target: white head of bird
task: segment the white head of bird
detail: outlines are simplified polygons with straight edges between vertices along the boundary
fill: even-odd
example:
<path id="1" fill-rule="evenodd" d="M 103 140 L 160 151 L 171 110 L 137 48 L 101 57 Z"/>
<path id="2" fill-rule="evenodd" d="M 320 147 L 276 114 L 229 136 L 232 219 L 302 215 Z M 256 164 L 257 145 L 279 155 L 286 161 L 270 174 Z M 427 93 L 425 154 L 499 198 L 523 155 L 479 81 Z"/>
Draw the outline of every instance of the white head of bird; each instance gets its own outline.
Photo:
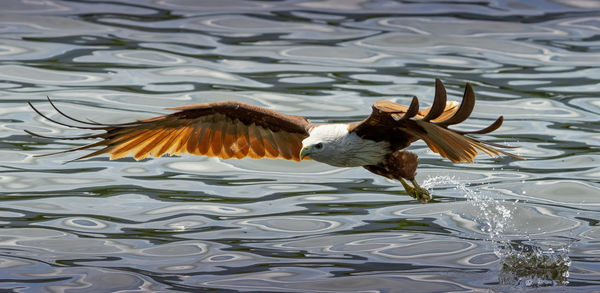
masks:
<path id="1" fill-rule="evenodd" d="M 300 154 L 301 158 L 307 157 L 316 161 L 339 167 L 354 167 L 368 165 L 374 165 L 382 161 L 389 152 L 389 143 L 385 142 L 376 142 L 372 140 L 363 139 L 354 133 L 348 131 L 348 124 L 325 124 L 314 127 L 310 132 L 310 136 L 302 141 L 302 148 Z"/>

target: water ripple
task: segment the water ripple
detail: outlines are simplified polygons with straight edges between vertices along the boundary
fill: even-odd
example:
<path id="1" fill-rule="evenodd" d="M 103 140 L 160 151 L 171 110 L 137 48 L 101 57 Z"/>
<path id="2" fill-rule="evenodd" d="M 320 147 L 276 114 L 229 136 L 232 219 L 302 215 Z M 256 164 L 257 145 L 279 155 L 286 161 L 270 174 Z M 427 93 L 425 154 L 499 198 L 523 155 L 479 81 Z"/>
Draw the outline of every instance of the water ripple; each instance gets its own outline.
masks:
<path id="1" fill-rule="evenodd" d="M 599 62 L 600 5 L 594 1 L 538 0 L 525 2 L 505 1 L 414 2 L 351 0 L 302 1 L 196 1 L 176 0 L 103 2 L 15 0 L 3 4 L 0 20 L 0 185 L 0 244 L 1 290 L 40 291 L 156 291 L 239 290 L 301 292 L 438 291 L 508 291 L 536 289 L 585 292 L 598 290 L 598 200 L 600 171 L 597 152 L 600 145 Z M 420 141 L 410 147 L 420 158 L 417 180 L 434 194 L 434 202 L 422 206 L 406 194 L 401 185 L 358 168 L 336 168 L 313 162 L 294 162 L 271 160 L 223 160 L 186 155 L 164 158 L 108 160 L 107 156 L 62 165 L 80 153 L 41 157 L 33 156 L 79 146 L 92 141 L 63 141 L 32 138 L 23 129 L 56 136 L 87 135 L 90 131 L 63 128 L 35 115 L 24 101 L 31 101 L 51 118 L 66 122 L 46 101 L 46 95 L 73 117 L 112 124 L 138 120 L 168 113 L 164 108 L 211 101 L 236 100 L 308 117 L 314 122 L 353 122 L 368 116 L 372 102 L 383 98 L 407 105 L 415 94 L 424 108 L 432 104 L 435 77 L 443 79 L 450 99 L 461 100 L 465 82 L 472 83 L 478 98 L 472 117 L 456 129 L 480 129 L 503 114 L 505 123 L 499 130 L 477 139 L 521 147 L 511 151 L 527 157 L 526 161 L 478 156 L 474 164 L 454 164 L 432 152 Z"/>

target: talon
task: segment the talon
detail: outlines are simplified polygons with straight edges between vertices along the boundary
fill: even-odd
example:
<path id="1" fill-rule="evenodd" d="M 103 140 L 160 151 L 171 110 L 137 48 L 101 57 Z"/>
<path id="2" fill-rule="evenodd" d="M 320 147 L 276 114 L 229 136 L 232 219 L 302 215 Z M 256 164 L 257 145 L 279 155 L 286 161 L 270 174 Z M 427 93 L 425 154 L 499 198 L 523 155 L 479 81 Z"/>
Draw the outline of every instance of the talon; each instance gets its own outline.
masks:
<path id="1" fill-rule="evenodd" d="M 418 200 L 422 203 L 426 203 L 432 199 L 432 197 L 430 193 L 425 189 L 419 186 L 417 182 L 415 180 L 411 180 L 412 185 L 414 186 L 411 186 L 405 181 L 401 179 L 400 181 L 408 194 L 412 197 Z"/>

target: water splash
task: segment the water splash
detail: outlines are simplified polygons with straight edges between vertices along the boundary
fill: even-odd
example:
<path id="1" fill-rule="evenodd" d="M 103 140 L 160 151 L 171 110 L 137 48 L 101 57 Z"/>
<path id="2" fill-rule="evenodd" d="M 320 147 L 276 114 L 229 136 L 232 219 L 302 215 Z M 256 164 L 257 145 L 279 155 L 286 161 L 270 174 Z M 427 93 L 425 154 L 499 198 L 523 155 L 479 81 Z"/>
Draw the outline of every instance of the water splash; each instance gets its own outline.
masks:
<path id="1" fill-rule="evenodd" d="M 522 241 L 510 240 L 506 235 L 506 230 L 513 225 L 511 221 L 513 213 L 519 201 L 511 202 L 494 199 L 489 195 L 471 188 L 466 184 L 448 176 L 436 176 L 425 180 L 422 186 L 428 189 L 441 185 L 451 185 L 466 198 L 468 203 L 475 208 L 475 215 L 473 220 L 479 224 L 481 232 L 488 235 L 488 239 L 492 244 L 494 252 L 499 258 L 502 266 L 499 276 L 499 285 L 505 285 L 523 287 L 534 287 L 568 285 L 568 270 L 571 263 L 568 253 L 569 249 L 568 245 L 558 248 L 554 248 L 536 242 L 530 239 L 529 235 L 521 235 Z"/>
<path id="2" fill-rule="evenodd" d="M 507 245 L 502 251 L 502 268 L 498 278 L 501 285 L 509 285 L 523 287 L 535 287 L 568 285 L 569 269 L 571 262 L 568 253 L 568 247 L 557 248 L 556 250 L 551 247 L 543 248 L 539 245 L 535 245 L 526 243 Z"/>
<path id="3" fill-rule="evenodd" d="M 468 200 L 466 201 L 475 208 L 475 220 L 480 226 L 481 232 L 489 236 L 489 240 L 493 243 L 495 247 L 502 246 L 506 240 L 504 236 L 505 229 L 511 224 L 510 220 L 512 215 L 512 208 L 505 202 L 496 200 L 485 194 L 470 188 L 469 185 L 448 176 L 436 176 L 425 180 L 422 186 L 427 189 L 430 189 L 434 186 L 445 184 L 446 185 L 451 185 Z M 508 203 L 511 205 L 514 207 L 514 203 Z"/>

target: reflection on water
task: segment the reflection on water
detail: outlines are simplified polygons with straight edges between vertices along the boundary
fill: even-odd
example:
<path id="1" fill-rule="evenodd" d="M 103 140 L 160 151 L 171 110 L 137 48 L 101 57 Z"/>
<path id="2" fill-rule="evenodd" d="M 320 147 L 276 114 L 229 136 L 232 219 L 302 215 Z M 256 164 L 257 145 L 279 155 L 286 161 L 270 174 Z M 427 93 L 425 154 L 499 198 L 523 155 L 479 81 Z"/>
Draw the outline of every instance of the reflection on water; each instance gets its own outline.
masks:
<path id="1" fill-rule="evenodd" d="M 402 1 L 188 1 L 180 0 L 103 2 L 14 0 L 3 3 L 0 19 L 0 245 L 1 289 L 25 292 L 142 290 L 149 291 L 243 290 L 290 292 L 394 292 L 409 288 L 412 292 L 505 291 L 534 287 L 585 292 L 600 290 L 598 253 L 600 205 L 599 130 L 600 49 L 597 38 L 600 27 L 600 5 L 593 1 L 538 0 L 525 2 L 505 1 L 408 2 Z M 309 117 L 314 122 L 357 121 L 369 113 L 372 102 L 383 98 L 406 104 L 416 94 L 424 104 L 432 102 L 434 77 L 443 79 L 450 97 L 460 98 L 466 80 L 472 83 L 479 98 L 473 116 L 461 127 L 477 129 L 503 114 L 506 123 L 499 130 L 481 139 L 518 146 L 526 161 L 479 157 L 475 164 L 452 164 L 418 143 L 410 148 L 420 156 L 419 180 L 434 193 L 434 202 L 423 206 L 405 194 L 400 185 L 357 168 L 341 169 L 310 162 L 297 163 L 273 160 L 222 160 L 185 155 L 175 158 L 109 161 L 104 157 L 62 165 L 77 153 L 38 158 L 32 156 L 83 144 L 79 141 L 62 142 L 29 137 L 22 129 L 58 136 L 85 135 L 86 131 L 57 126 L 35 115 L 24 102 L 30 100 L 53 119 L 61 119 L 44 100 L 49 96 L 69 115 L 114 124 L 166 113 L 163 108 L 208 101 L 237 100 Z"/>

